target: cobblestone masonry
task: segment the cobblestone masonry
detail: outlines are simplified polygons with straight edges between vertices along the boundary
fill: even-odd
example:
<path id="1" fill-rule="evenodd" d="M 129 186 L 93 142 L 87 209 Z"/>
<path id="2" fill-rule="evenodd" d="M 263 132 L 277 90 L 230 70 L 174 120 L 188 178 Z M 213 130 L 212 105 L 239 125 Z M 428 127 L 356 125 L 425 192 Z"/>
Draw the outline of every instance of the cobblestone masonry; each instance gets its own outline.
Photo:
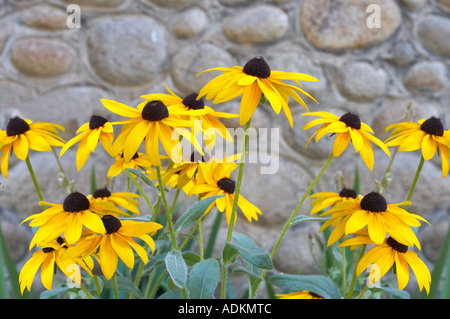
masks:
<path id="1" fill-rule="evenodd" d="M 165 92 L 164 83 L 182 96 L 198 90 L 214 75 L 209 73 L 196 77 L 197 73 L 211 67 L 241 65 L 254 56 L 264 56 L 273 69 L 311 74 L 321 81 L 303 85 L 320 103 L 306 99 L 311 111 L 355 112 L 374 129 L 377 136 L 384 140 L 386 125 L 403 120 L 411 101 L 414 119 L 437 115 L 449 128 L 450 8 L 448 0 L 107 0 L 0 0 L 0 127 L 4 128 L 9 117 L 18 114 L 34 120 L 62 123 L 67 129 L 66 138 L 73 136 L 77 128 L 94 114 L 112 117 L 99 102 L 99 98 L 108 98 L 135 106 L 141 94 Z M 311 132 L 302 132 L 302 107 L 293 103 L 294 125 L 292 130 L 283 116 L 274 117 L 271 108 L 258 107 L 252 123 L 255 128 L 275 127 L 280 129 L 280 160 L 277 174 L 260 175 L 259 164 L 247 164 L 242 193 L 263 211 L 260 221 L 250 224 L 241 219 L 235 230 L 248 234 L 261 247 L 270 250 L 280 229 L 331 150 L 331 142 L 324 140 L 304 150 L 305 143 Z M 448 227 L 450 191 L 449 179 L 442 180 L 438 159 L 425 165 L 413 198 L 412 212 L 421 214 L 431 222 L 431 226 L 424 226 L 419 234 L 426 262 L 431 265 L 436 260 Z M 15 261 L 20 265 L 25 261 L 30 234 L 25 226 L 17 226 L 24 217 L 40 209 L 25 163 L 12 160 L 8 180 L 1 179 L 0 211 L 1 223 Z M 318 229 L 313 225 L 291 227 L 273 261 L 278 271 L 316 273 L 309 249 L 309 233 Z M 341 158 L 333 162 L 321 180 L 317 190 L 336 191 L 335 179 L 340 175 L 351 186 L 355 163 L 359 163 L 363 193 L 375 190 L 375 180 L 381 180 L 389 159 L 382 153 L 375 152 L 375 169 L 371 174 L 350 149 Z M 403 202 L 420 158 L 419 153 L 399 154 L 394 161 L 392 181 L 387 197 L 390 202 Z M 105 173 L 111 163 L 101 152 L 93 156 L 79 173 L 75 167 L 75 148 L 62 157 L 62 164 L 77 190 L 89 192 L 90 165 L 95 162 L 99 184 L 104 182 Z M 58 171 L 52 154 L 32 153 L 31 160 L 48 201 L 61 201 L 64 195 L 56 179 Z M 74 11 L 66 10 L 71 3 L 81 6 L 80 28 L 68 28 L 67 20 Z M 213 106 L 219 110 L 238 112 L 238 101 Z M 371 20 L 369 6 L 375 4 L 379 8 L 380 20 Z M 236 121 L 226 121 L 227 127 L 237 127 Z M 300 213 L 309 214 L 305 204 Z"/>

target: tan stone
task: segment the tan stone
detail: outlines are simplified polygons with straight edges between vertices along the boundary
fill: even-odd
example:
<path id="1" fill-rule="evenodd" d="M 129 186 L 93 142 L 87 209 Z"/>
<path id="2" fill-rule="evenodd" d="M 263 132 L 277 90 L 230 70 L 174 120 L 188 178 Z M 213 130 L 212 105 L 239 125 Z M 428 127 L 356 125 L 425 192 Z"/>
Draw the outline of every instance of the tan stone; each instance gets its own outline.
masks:
<path id="1" fill-rule="evenodd" d="M 25 74 L 33 76 L 44 76 L 42 77 L 60 75 L 67 72 L 71 68 L 74 54 L 71 48 L 66 44 L 60 41 L 46 39 L 30 38 L 19 40 L 13 44 L 10 55 L 11 61 L 17 69 Z"/>

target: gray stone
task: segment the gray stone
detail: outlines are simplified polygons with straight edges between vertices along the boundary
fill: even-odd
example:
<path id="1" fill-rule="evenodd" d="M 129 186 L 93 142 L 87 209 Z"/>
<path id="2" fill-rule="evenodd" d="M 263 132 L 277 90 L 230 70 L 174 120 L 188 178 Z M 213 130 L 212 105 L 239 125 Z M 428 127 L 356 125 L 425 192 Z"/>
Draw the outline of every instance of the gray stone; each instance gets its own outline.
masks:
<path id="1" fill-rule="evenodd" d="M 431 226 L 427 225 L 423 232 L 420 235 L 420 240 L 423 252 L 431 262 L 437 262 L 442 250 L 449 227 L 449 221 L 447 220 L 435 224 L 431 222 Z"/>
<path id="2" fill-rule="evenodd" d="M 342 78 L 338 81 L 338 85 L 340 85 L 342 93 L 352 100 L 360 102 L 371 101 L 383 95 L 386 90 L 386 85 L 387 77 L 383 69 L 377 68 L 366 62 L 354 62 L 343 66 L 341 70 L 342 74 Z"/>
<path id="3" fill-rule="evenodd" d="M 204 11 L 197 8 L 193 8 L 179 14 L 175 17 L 174 21 L 171 26 L 174 35 L 179 38 L 191 38 L 201 33 L 205 27 L 207 23 L 208 19 Z"/>
<path id="4" fill-rule="evenodd" d="M 72 4 L 83 5 L 95 7 L 114 7 L 119 5 L 124 1 L 122 0 L 63 0 L 64 2 Z"/>
<path id="5" fill-rule="evenodd" d="M 60 41 L 47 39 L 31 38 L 26 39 L 20 39 L 13 44 L 10 55 L 11 61 L 18 70 L 27 75 L 34 76 L 39 76 L 43 77 L 60 75 L 69 71 L 72 65 L 74 57 L 74 52 L 68 45 Z"/>
<path id="6" fill-rule="evenodd" d="M 150 2 L 162 7 L 167 8 L 178 8 L 176 9 L 184 8 L 191 5 L 196 3 L 200 1 L 198 0 L 147 0 L 147 2 Z"/>
<path id="7" fill-rule="evenodd" d="M 171 61 L 171 76 L 177 88 L 184 93 L 187 94 L 194 92 L 198 92 L 210 79 L 217 75 L 217 72 L 207 72 L 197 76 L 197 74 L 210 68 L 219 67 L 230 67 L 235 65 L 234 59 L 232 57 L 228 52 L 218 46 L 207 43 L 199 43 L 186 46 L 179 50 L 173 57 Z"/>
<path id="8" fill-rule="evenodd" d="M 360 49 L 378 44 L 392 36 L 401 24 L 401 13 L 399 8 L 395 1 L 389 0 L 384 0 L 376 1 L 380 9 L 380 28 L 369 28 L 366 22 L 370 17 L 371 11 L 367 12 L 368 6 L 374 3 L 372 0 L 338 0 L 334 1 L 320 0 L 304 0 L 301 6 L 300 19 L 300 27 L 305 37 L 312 46 L 319 49 L 329 51 L 339 51 L 347 49 Z"/>
<path id="9" fill-rule="evenodd" d="M 39 29 L 58 30 L 67 29 L 67 13 L 57 8 L 45 5 L 39 5 L 41 6 L 32 7 L 28 10 L 23 11 L 21 15 L 21 19 L 25 25 L 30 27 Z"/>
<path id="10" fill-rule="evenodd" d="M 321 249 L 319 244 L 314 238 L 313 234 L 320 234 L 318 231 L 319 227 L 315 224 L 309 223 L 308 225 L 304 224 L 303 225 L 291 226 L 286 233 L 273 259 L 274 266 L 278 271 L 292 274 L 299 273 L 305 275 L 318 274 L 320 266 L 316 261 L 320 263 L 321 259 Z"/>
<path id="11" fill-rule="evenodd" d="M 2 232 L 4 236 L 7 247 L 11 257 L 14 262 L 18 262 L 25 256 L 28 251 L 29 243 L 29 238 L 28 234 L 24 228 L 18 225 L 18 223 L 13 223 L 9 221 L 3 220 L 0 223 L 0 227 L 2 227 Z"/>
<path id="12" fill-rule="evenodd" d="M 450 19 L 445 17 L 439 16 L 432 16 L 428 16 L 418 23 L 417 29 L 417 33 L 420 40 L 423 45 L 428 49 L 434 53 L 444 56 L 450 56 Z"/>
<path id="13" fill-rule="evenodd" d="M 399 66 L 404 66 L 409 64 L 415 61 L 416 57 L 416 54 L 412 45 L 408 42 L 399 42 L 395 43 L 392 49 L 392 58 L 393 62 L 397 64 Z"/>
<path id="14" fill-rule="evenodd" d="M 441 62 L 437 61 L 423 61 L 415 64 L 409 69 L 403 80 L 405 86 L 410 89 L 418 89 L 433 90 L 433 91 L 442 89 L 446 85 L 447 81 L 446 75 L 447 71 L 446 65 Z"/>
<path id="15" fill-rule="evenodd" d="M 233 6 L 231 7 L 237 6 L 241 6 L 248 5 L 255 1 L 256 0 L 219 0 L 220 3 L 225 6 Z"/>
<path id="16" fill-rule="evenodd" d="M 14 25 L 11 20 L 1 20 L 0 23 L 0 54 L 2 53 L 4 46 L 5 48 L 6 43 L 13 32 L 14 28 Z"/>
<path id="17" fill-rule="evenodd" d="M 288 30 L 289 22 L 287 14 L 278 7 L 270 5 L 260 5 L 246 9 L 244 9 L 234 15 L 227 16 L 222 23 L 224 33 L 228 39 L 234 42 L 242 44 L 258 44 L 269 43 L 283 38 Z"/>
<path id="18" fill-rule="evenodd" d="M 87 42 L 89 60 L 93 69 L 100 78 L 105 81 L 112 84 L 127 87 L 148 85 L 153 83 L 159 79 L 164 69 L 164 63 L 167 57 L 167 46 L 166 31 L 163 25 L 154 19 L 144 16 L 115 16 L 97 20 L 89 28 L 89 32 Z"/>

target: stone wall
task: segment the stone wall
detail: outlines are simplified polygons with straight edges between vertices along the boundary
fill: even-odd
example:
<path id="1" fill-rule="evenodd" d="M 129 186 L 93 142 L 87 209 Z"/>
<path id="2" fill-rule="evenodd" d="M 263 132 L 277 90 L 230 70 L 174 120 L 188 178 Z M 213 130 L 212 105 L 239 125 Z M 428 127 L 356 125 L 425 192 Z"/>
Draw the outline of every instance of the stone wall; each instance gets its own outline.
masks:
<path id="1" fill-rule="evenodd" d="M 77 128 L 95 113 L 112 118 L 100 103 L 99 98 L 112 99 L 135 106 L 141 94 L 165 92 L 164 84 L 182 96 L 197 91 L 212 77 L 211 72 L 196 77 L 199 72 L 212 67 L 242 65 L 253 56 L 264 56 L 272 69 L 306 73 L 319 78 L 319 83 L 305 83 L 304 88 L 320 102 L 305 99 L 311 111 L 354 112 L 373 128 L 378 138 L 385 139 L 385 125 L 404 120 L 409 103 L 415 120 L 436 114 L 449 129 L 450 4 L 447 0 L 120 0 L 0 0 L 0 125 L 3 129 L 10 116 L 19 115 L 35 120 L 62 123 L 67 129 L 66 138 L 73 136 Z M 249 224 L 241 218 L 235 230 L 248 234 L 262 247 L 269 250 L 287 218 L 331 151 L 331 142 L 324 139 L 305 150 L 305 143 L 312 132 L 302 132 L 303 119 L 299 116 L 305 109 L 293 102 L 294 126 L 292 130 L 283 116 L 276 117 L 270 108 L 258 107 L 252 123 L 255 128 L 276 127 L 280 129 L 280 162 L 277 174 L 261 175 L 258 164 L 246 165 L 242 194 L 264 211 L 259 221 Z M 421 213 L 432 225 L 421 227 L 420 239 L 423 247 L 423 256 L 430 265 L 436 260 L 448 227 L 450 191 L 450 182 L 441 178 L 439 157 L 425 164 L 413 198 L 412 212 Z M 28 228 L 17 224 L 25 217 L 40 210 L 25 163 L 11 160 L 8 180 L 1 179 L 0 211 L 3 229 L 15 260 L 20 264 L 25 258 L 30 237 Z M 355 162 L 359 165 L 362 183 L 361 192 L 366 193 L 375 189 L 375 181 L 381 179 L 389 163 L 385 154 L 376 151 L 374 172 L 368 171 L 358 156 L 349 149 L 329 167 L 317 190 L 336 191 L 336 179 L 343 179 L 350 186 L 353 182 Z M 291 227 L 273 261 L 278 271 L 316 273 L 309 249 L 310 232 L 318 230 L 315 225 Z M 399 153 L 395 158 L 391 185 L 386 196 L 391 203 L 404 201 L 420 158 L 420 153 Z M 90 164 L 95 163 L 98 184 L 103 183 L 111 161 L 101 153 L 93 155 L 79 173 L 75 167 L 75 148 L 62 157 L 62 165 L 77 190 L 89 193 Z M 34 153 L 30 156 L 47 201 L 61 201 L 65 194 L 57 181 L 58 170 L 53 154 Z M 69 4 L 79 4 L 81 8 L 81 28 L 67 28 L 67 21 L 72 11 L 65 12 Z M 372 13 L 366 11 L 370 4 L 380 5 L 380 28 L 369 28 L 367 20 Z M 238 101 L 213 106 L 219 111 L 238 112 Z M 227 127 L 237 127 L 236 121 L 226 121 Z M 305 204 L 300 213 L 309 214 Z"/>

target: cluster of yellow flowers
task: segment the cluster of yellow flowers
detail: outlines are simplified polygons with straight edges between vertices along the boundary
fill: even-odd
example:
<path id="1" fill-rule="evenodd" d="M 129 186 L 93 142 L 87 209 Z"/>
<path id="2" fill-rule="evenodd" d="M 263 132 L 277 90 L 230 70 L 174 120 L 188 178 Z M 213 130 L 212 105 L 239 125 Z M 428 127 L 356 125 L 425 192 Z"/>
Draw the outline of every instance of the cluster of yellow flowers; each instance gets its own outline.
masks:
<path id="1" fill-rule="evenodd" d="M 31 167 L 28 155 L 29 149 L 37 151 L 51 151 L 53 147 L 61 147 L 60 156 L 77 143 L 76 164 L 79 171 L 84 166 L 91 152 L 95 152 L 99 142 L 114 161 L 106 176 L 111 179 L 128 169 L 139 169 L 152 180 L 156 180 L 161 188 L 169 186 L 184 192 L 187 196 L 196 195 L 202 198 L 220 195 L 206 211 L 205 215 L 214 207 L 225 213 L 229 228 L 236 222 L 236 211 L 238 206 L 248 221 L 257 220 L 262 211 L 239 194 L 243 163 L 235 163 L 239 156 L 245 156 L 245 148 L 241 154 L 225 159 L 185 160 L 182 153 L 181 138 L 189 141 L 199 154 L 205 154 L 194 133 L 194 121 L 200 120 L 207 148 L 213 148 L 217 135 L 232 143 L 230 134 L 218 118 L 239 117 L 239 123 L 249 128 L 253 113 L 263 97 L 277 114 L 283 110 L 292 128 L 294 120 L 288 105 L 290 96 L 308 111 L 302 115 L 319 117 L 304 126 L 304 130 L 321 125 L 306 144 L 314 137 L 316 142 L 329 133 L 335 136 L 332 152 L 324 170 L 332 158 L 339 157 L 351 142 L 369 169 L 373 169 L 374 155 L 371 143 L 379 147 L 390 157 L 389 147 L 399 146 L 399 151 L 423 150 L 422 162 L 431 159 L 438 150 L 442 160 L 442 174 L 445 179 L 449 170 L 450 131 L 444 129 L 439 119 L 434 117 L 417 123 L 407 122 L 390 125 L 386 130 L 393 130 L 386 144 L 374 136 L 372 129 L 354 114 L 348 113 L 339 116 L 326 112 L 310 112 L 298 92 L 314 99 L 302 89 L 299 81 L 318 81 L 307 74 L 271 70 L 264 58 L 254 57 L 243 66 L 221 67 L 204 71 L 223 71 L 199 91 L 181 98 L 168 88 L 169 94 L 150 94 L 142 96 L 143 101 L 135 107 L 102 98 L 101 102 L 111 113 L 127 118 L 113 123 L 101 116 L 95 115 L 78 129 L 75 137 L 66 142 L 58 136 L 58 130 L 65 131 L 61 125 L 46 123 L 32 123 L 29 119 L 14 118 L 10 120 L 5 131 L 0 129 L 1 172 L 7 179 L 9 155 L 13 153 Z M 115 273 L 119 257 L 130 269 L 134 267 L 134 251 L 146 263 L 156 247 L 151 235 L 163 227 L 155 222 L 133 221 L 122 217 L 139 213 L 136 194 L 126 192 L 112 193 L 107 189 L 101 189 L 87 196 L 77 192 L 70 193 L 61 205 L 44 201 L 32 173 L 44 210 L 25 219 L 33 227 L 38 227 L 29 247 L 41 247 L 24 266 L 20 274 L 21 291 L 31 287 L 34 277 L 40 266 L 42 282 L 47 289 L 51 290 L 55 263 L 68 277 L 70 265 L 78 264 L 90 274 L 96 259 L 106 279 L 111 279 Z M 332 245 L 345 235 L 355 235 L 340 244 L 355 247 L 370 244 L 376 245 L 360 259 L 357 269 L 358 275 L 371 264 L 379 265 L 382 276 L 396 263 L 399 289 L 404 289 L 409 279 L 409 265 L 414 270 L 420 286 L 429 290 L 431 278 L 427 267 L 408 247 L 421 247 L 411 227 L 418 227 L 424 219 L 401 208 L 410 204 L 409 200 L 398 204 L 388 204 L 380 193 L 372 193 L 362 196 L 346 189 L 337 194 L 328 192 L 313 194 L 312 212 L 331 217 L 320 228 L 335 227 L 327 244 Z M 219 112 L 204 104 L 203 97 L 217 104 L 241 97 L 239 115 Z M 240 167 L 237 181 L 231 179 L 230 174 Z M 147 247 L 140 246 L 132 237 L 142 239 Z M 286 229 L 285 227 L 272 253 L 272 257 Z M 300 86 L 286 84 L 283 80 L 291 80 Z M 119 134 L 113 135 L 118 125 L 122 126 Z M 162 163 L 167 159 L 169 164 L 163 170 Z M 166 154 L 159 153 L 161 144 Z M 306 196 L 290 219 L 294 217 Z M 142 145 L 145 152 L 139 152 Z"/>

